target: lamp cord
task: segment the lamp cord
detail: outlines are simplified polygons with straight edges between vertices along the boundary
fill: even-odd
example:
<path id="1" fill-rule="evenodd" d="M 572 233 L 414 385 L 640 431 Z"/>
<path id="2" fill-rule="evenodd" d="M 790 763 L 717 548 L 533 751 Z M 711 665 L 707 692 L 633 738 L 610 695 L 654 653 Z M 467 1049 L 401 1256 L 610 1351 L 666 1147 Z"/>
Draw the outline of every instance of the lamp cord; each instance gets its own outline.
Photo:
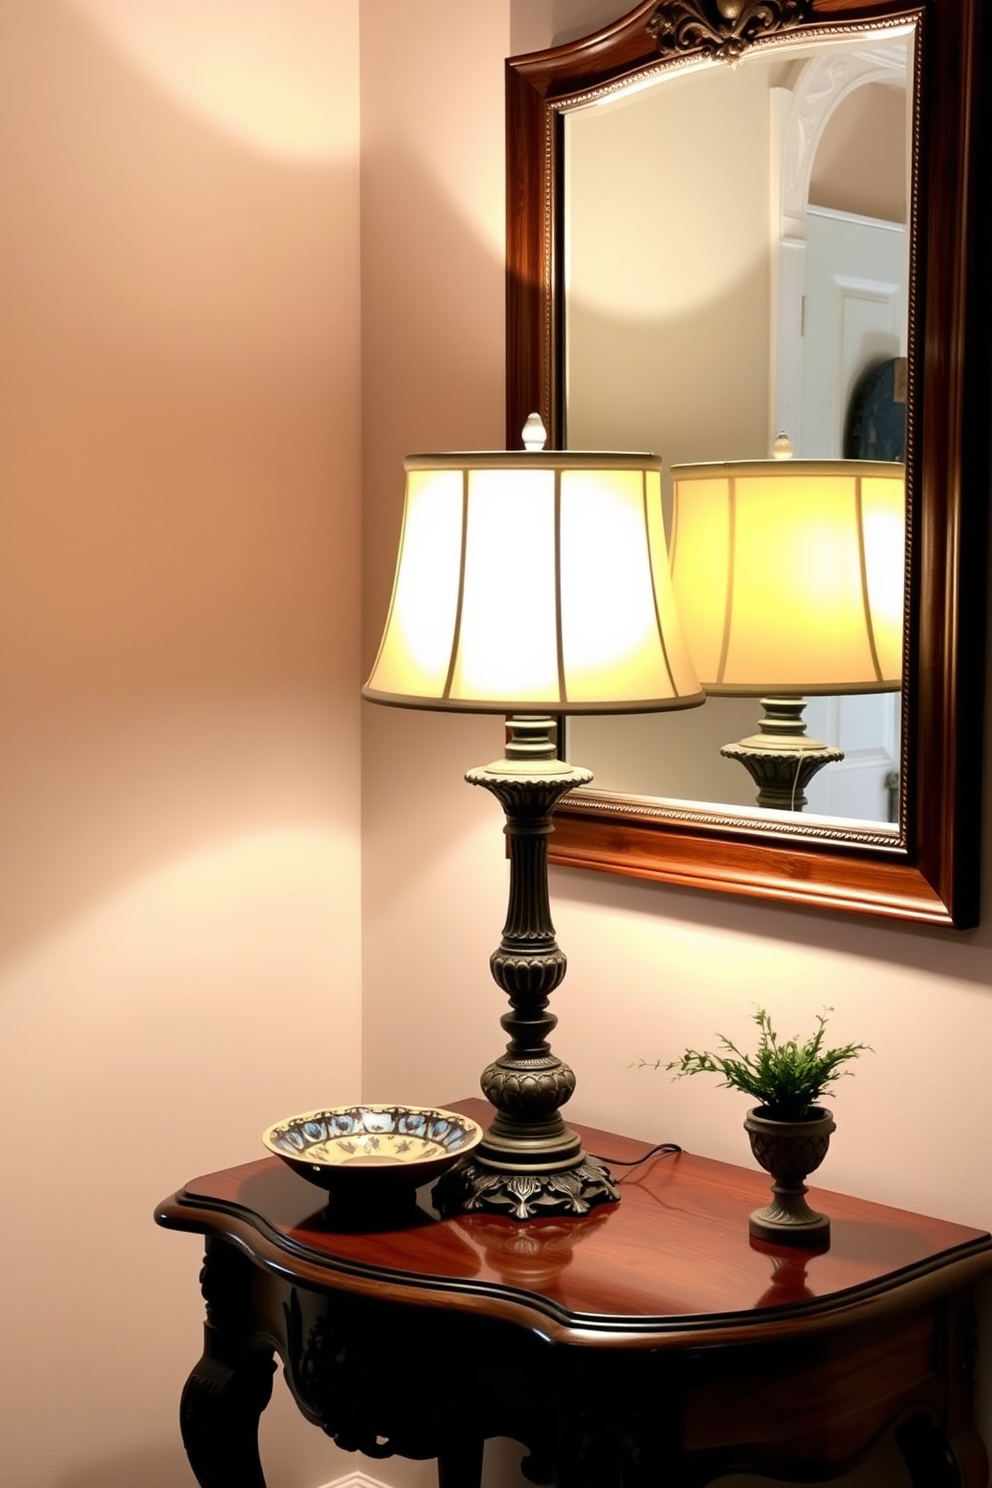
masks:
<path id="1" fill-rule="evenodd" d="M 654 1146 L 640 1158 L 631 1160 L 623 1160 L 612 1158 L 608 1158 L 598 1154 L 591 1154 L 596 1160 L 605 1164 L 610 1168 L 621 1166 L 629 1168 L 636 1168 L 656 1155 L 676 1155 L 682 1153 L 684 1149 L 678 1144 L 664 1142 Z M 626 1175 L 622 1175 L 618 1182 L 622 1181 Z"/>
<path id="2" fill-rule="evenodd" d="M 802 762 L 802 757 L 800 754 L 797 759 L 795 772 L 793 781 L 790 805 L 790 810 L 795 812 L 795 803 Z"/>

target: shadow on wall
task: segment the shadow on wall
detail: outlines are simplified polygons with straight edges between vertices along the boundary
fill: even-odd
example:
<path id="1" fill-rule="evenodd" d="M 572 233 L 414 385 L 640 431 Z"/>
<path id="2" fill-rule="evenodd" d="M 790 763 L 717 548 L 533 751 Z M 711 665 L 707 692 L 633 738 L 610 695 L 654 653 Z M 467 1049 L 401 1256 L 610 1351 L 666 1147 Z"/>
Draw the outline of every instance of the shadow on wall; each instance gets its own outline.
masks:
<path id="1" fill-rule="evenodd" d="M 553 41 L 546 44 L 560 45 L 593 33 L 633 9 L 635 0 L 597 0 L 551 0 Z"/>
<path id="2" fill-rule="evenodd" d="M 351 159 L 267 153 L 175 98 L 68 5 L 40 2 L 6 10 L 0 24 L 0 187 L 7 211 L 0 279 L 3 514 L 0 520 L 0 802 L 5 849 L 0 877 L 0 939 L 7 957 L 130 880 L 177 855 L 261 827 L 290 822 L 357 830 L 357 806 L 332 792 L 330 781 L 358 778 L 357 632 L 359 511 L 357 106 Z"/>
<path id="3" fill-rule="evenodd" d="M 849 913 L 811 910 L 743 896 L 694 890 L 690 888 L 564 868 L 552 868 L 552 902 L 651 918 L 677 917 L 679 923 L 793 947 L 835 951 L 841 934 L 845 957 L 863 957 L 867 965 L 881 961 L 921 973 L 973 983 L 980 991 L 988 990 L 992 923 L 992 911 L 987 911 L 979 928 L 962 932 Z"/>

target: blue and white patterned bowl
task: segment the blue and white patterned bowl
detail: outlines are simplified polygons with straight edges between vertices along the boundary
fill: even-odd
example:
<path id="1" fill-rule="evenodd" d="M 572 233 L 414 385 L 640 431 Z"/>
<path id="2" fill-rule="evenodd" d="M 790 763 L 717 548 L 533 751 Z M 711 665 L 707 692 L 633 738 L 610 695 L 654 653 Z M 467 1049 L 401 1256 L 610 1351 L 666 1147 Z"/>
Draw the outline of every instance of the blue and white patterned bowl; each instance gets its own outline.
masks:
<path id="1" fill-rule="evenodd" d="M 467 1117 L 441 1108 L 364 1104 L 313 1111 L 285 1119 L 271 1126 L 263 1135 L 263 1144 L 303 1178 L 335 1194 L 400 1187 L 411 1189 L 432 1180 L 472 1150 L 482 1138 L 482 1126 Z"/>

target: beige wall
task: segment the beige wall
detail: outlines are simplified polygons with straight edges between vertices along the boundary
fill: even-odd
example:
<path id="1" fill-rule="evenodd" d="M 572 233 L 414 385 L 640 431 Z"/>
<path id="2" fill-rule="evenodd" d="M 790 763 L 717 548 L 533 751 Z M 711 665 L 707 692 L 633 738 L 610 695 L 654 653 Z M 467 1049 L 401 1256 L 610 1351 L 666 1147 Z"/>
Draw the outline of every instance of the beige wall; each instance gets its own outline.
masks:
<path id="1" fill-rule="evenodd" d="M 462 0 L 376 0 L 362 7 L 363 410 L 365 659 L 371 664 L 388 601 L 403 497 L 403 455 L 416 449 L 501 446 L 503 413 L 503 59 L 511 50 L 506 3 L 465 6 Z M 442 1101 L 473 1088 L 497 999 L 484 965 L 503 887 L 498 810 L 486 794 L 464 785 L 463 771 L 502 752 L 502 723 L 494 719 L 456 718 L 365 705 L 363 724 L 364 975 L 370 992 L 363 1020 L 364 1095 Z"/>
<path id="2" fill-rule="evenodd" d="M 574 1116 L 734 1161 L 749 1162 L 742 1122 L 746 1102 L 702 1079 L 678 1083 L 628 1066 L 637 1056 L 669 1058 L 721 1030 L 746 1038 L 752 1005 L 760 1000 L 791 1033 L 828 1003 L 838 1040 L 865 1039 L 877 1049 L 838 1090 L 838 1130 L 823 1177 L 824 1184 L 985 1227 L 992 1223 L 992 1172 L 979 1156 L 992 1130 L 992 1090 L 985 1067 L 992 1042 L 992 900 L 986 890 L 982 928 L 962 935 L 803 911 L 564 870 L 552 871 L 553 912 L 570 971 L 554 1002 L 561 1019 L 555 1046 L 579 1071 Z M 422 85 L 393 96 L 391 115 L 398 157 L 416 144 L 416 183 L 424 183 L 415 231 L 400 212 L 390 256 L 401 288 L 388 301 L 389 353 L 372 354 L 366 329 L 366 660 L 370 660 L 383 611 L 401 498 L 399 461 L 404 449 L 446 439 L 452 448 L 499 438 L 502 401 L 499 273 L 479 221 L 502 218 L 502 182 L 493 178 L 503 127 L 495 3 L 473 7 L 379 1 L 369 9 L 389 30 L 398 60 L 405 52 Z M 503 1046 L 497 1020 L 503 1006 L 485 964 L 502 924 L 505 873 L 498 807 L 461 783 L 461 772 L 499 752 L 495 729 L 484 721 L 366 710 L 364 757 L 365 973 L 363 987 L 365 1093 L 448 1096 L 475 1091 L 479 1068 Z M 568 25 L 563 6 L 520 1 L 509 6 L 513 51 L 538 47 Z M 461 160 L 468 130 L 474 163 L 451 191 L 452 149 Z M 979 1406 L 989 1434 L 992 1384 L 983 1372 Z M 449 24 L 457 8 L 462 62 L 453 67 Z M 383 431 L 375 452 L 367 445 L 372 418 Z M 873 1476 L 877 1488 L 901 1481 L 883 1469 Z M 458 278 L 449 291 L 450 255 L 457 244 Z M 601 4 L 596 22 L 626 8 Z M 418 374 L 396 386 L 400 365 Z M 371 61 L 363 46 L 363 88 Z M 982 1348 L 992 1349 L 987 1318 Z"/>
<path id="3" fill-rule="evenodd" d="M 176 1425 L 177 1393 L 199 1344 L 198 1242 L 153 1228 L 152 1205 L 194 1171 L 244 1160 L 273 1116 L 358 1090 L 358 476 L 365 482 L 364 662 L 370 661 L 388 590 L 406 450 L 500 442 L 503 404 L 503 58 L 569 27 L 566 0 L 160 0 L 10 0 L 0 7 L 0 325 L 0 790 L 1 814 L 0 1096 L 8 1142 L 3 1223 L 5 1367 L 0 1426 L 4 1488 L 189 1488 Z M 992 1042 L 992 931 L 945 935 L 555 871 L 554 910 L 571 971 L 559 995 L 560 1049 L 580 1071 L 575 1115 L 745 1161 L 740 1104 L 727 1093 L 629 1070 L 633 1057 L 668 1056 L 721 1028 L 741 1034 L 756 998 L 790 1026 L 831 1002 L 837 1034 L 877 1046 L 841 1092 L 827 1182 L 985 1226 L 992 1220 L 992 1180 L 980 1154 L 992 1116 L 985 1052 Z M 365 709 L 362 727 L 364 948 L 363 1093 L 446 1100 L 474 1090 L 479 1068 L 498 1048 L 501 1001 L 485 966 L 501 924 L 505 878 L 498 807 L 460 774 L 500 752 L 495 722 Z M 272 1488 L 313 1488 L 359 1465 L 394 1484 L 431 1482 L 430 1466 L 344 1457 L 298 1418 L 280 1384 L 261 1433 Z M 361 21 L 362 321 L 359 347 L 358 50 Z M 572 0 L 584 28 L 595 6 Z"/>
<path id="4" fill-rule="evenodd" d="M 359 1090 L 359 351 L 357 2 L 342 0 L 10 0 L 0 7 L 0 636 L 0 1098 L 5 1145 L 2 1229 L 4 1362 L 0 1406 L 0 1474 L 5 1488 L 177 1488 L 192 1482 L 177 1434 L 178 1392 L 200 1346 L 199 1241 L 154 1228 L 152 1207 L 187 1177 L 255 1155 L 261 1129 L 284 1113 Z M 305 1488 L 331 1477 L 326 1442 L 277 1406 L 264 1434 L 274 1484 Z"/>

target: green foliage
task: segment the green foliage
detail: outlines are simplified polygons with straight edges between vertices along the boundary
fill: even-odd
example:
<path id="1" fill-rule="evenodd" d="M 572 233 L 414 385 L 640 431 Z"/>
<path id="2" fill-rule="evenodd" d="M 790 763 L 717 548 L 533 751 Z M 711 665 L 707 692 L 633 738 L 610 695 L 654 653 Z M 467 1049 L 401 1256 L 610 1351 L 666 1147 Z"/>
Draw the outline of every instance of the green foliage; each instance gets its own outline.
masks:
<path id="1" fill-rule="evenodd" d="M 680 1058 L 665 1065 L 666 1069 L 675 1071 L 674 1078 L 701 1073 L 722 1074 L 722 1086 L 743 1092 L 758 1101 L 769 1118 L 781 1120 L 805 1120 L 809 1107 L 816 1104 L 822 1096 L 833 1094 L 826 1087 L 850 1071 L 840 1069 L 843 1064 L 871 1048 L 866 1044 L 854 1043 L 830 1049 L 824 1049 L 825 1029 L 830 1008 L 818 1015 L 816 1032 L 801 1044 L 797 1036 L 780 1043 L 766 1010 L 757 1008 L 753 1017 L 761 1033 L 754 1055 L 743 1053 L 726 1035 L 718 1034 L 723 1054 L 687 1049 Z M 661 1060 L 652 1067 L 660 1068 Z"/>

